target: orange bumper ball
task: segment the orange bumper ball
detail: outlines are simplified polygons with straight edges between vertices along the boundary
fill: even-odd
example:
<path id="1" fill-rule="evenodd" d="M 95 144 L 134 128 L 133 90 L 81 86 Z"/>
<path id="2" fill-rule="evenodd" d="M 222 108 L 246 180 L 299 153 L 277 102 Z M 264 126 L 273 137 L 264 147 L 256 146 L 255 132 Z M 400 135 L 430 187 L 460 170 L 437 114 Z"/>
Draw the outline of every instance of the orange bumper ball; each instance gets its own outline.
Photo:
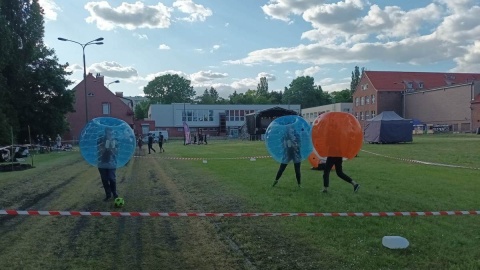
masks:
<path id="1" fill-rule="evenodd" d="M 319 155 L 325 157 L 331 156 L 334 157 L 342 157 L 350 159 L 354 158 L 360 150 L 363 142 L 363 134 L 361 126 L 357 119 L 352 114 L 341 112 L 328 112 L 317 117 L 312 126 L 312 141 L 314 148 Z"/>

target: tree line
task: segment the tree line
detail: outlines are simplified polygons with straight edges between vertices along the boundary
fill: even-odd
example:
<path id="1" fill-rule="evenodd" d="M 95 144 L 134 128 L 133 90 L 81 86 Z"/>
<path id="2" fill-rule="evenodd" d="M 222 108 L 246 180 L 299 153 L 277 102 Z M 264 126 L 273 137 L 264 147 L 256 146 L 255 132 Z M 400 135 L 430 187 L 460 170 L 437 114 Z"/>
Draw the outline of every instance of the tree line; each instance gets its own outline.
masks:
<path id="1" fill-rule="evenodd" d="M 138 119 L 146 118 L 149 105 L 154 104 L 188 103 L 199 104 L 300 104 L 302 108 L 306 108 L 338 103 L 344 103 L 352 102 L 353 91 L 359 83 L 361 74 L 357 65 L 352 73 L 352 78 L 350 89 L 346 89 L 339 91 L 325 92 L 320 85 L 316 85 L 313 77 L 307 76 L 301 76 L 296 78 L 282 91 L 269 91 L 268 86 L 268 81 L 266 77 L 261 77 L 256 89 L 250 89 L 243 93 L 238 93 L 235 91 L 226 98 L 220 97 L 217 90 L 213 87 L 208 88 L 204 90 L 203 94 L 198 95 L 191 85 L 191 81 L 176 74 L 168 74 L 156 77 L 145 86 L 143 91 L 148 100 L 136 105 L 135 116 Z"/>

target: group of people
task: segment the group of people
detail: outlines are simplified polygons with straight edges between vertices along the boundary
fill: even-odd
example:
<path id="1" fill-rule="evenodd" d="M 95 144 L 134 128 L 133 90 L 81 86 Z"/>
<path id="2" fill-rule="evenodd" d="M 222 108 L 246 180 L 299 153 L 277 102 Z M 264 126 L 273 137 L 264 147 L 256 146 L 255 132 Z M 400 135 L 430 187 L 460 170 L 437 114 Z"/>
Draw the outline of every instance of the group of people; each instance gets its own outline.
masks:
<path id="1" fill-rule="evenodd" d="M 116 156 L 118 152 L 118 142 L 113 136 L 112 128 L 106 128 L 104 136 L 98 139 L 97 145 L 98 151 L 98 168 L 106 196 L 104 201 L 108 201 L 111 198 L 117 198 L 118 194 L 116 188 Z M 300 170 L 301 160 L 301 154 L 300 152 L 301 142 L 299 134 L 293 129 L 288 129 L 283 139 L 284 155 L 272 186 L 275 187 L 278 183 L 289 162 L 293 161 L 297 184 L 301 188 L 301 174 Z M 323 193 L 328 193 L 330 173 L 334 165 L 337 176 L 353 186 L 354 193 L 359 190 L 360 185 L 343 172 L 343 157 L 327 157 L 323 175 Z M 148 134 L 148 146 L 149 154 L 156 151 L 153 147 L 154 138 L 152 134 Z M 163 135 L 159 135 L 159 152 L 165 152 L 163 145 L 164 140 Z M 143 142 L 141 136 L 137 139 L 138 149 L 142 149 Z"/>
<path id="2" fill-rule="evenodd" d="M 153 148 L 154 140 L 153 134 L 149 133 L 147 138 L 148 152 L 150 155 L 152 150 L 154 152 L 156 153 L 156 150 Z M 165 152 L 165 149 L 163 148 L 164 138 L 163 134 L 160 133 L 158 141 L 159 147 L 159 152 Z M 142 150 L 143 142 L 143 140 L 141 136 L 138 136 L 137 141 L 137 146 L 138 146 L 140 151 Z"/>
<path id="3" fill-rule="evenodd" d="M 292 128 L 287 130 L 287 131 L 283 139 L 284 154 L 283 159 L 277 172 L 276 177 L 273 183 L 272 187 L 275 187 L 278 183 L 281 177 L 289 162 L 292 161 L 294 165 L 294 168 L 298 187 L 301 187 L 301 174 L 300 167 L 301 163 L 300 142 L 301 142 L 299 134 Z M 328 193 L 329 183 L 330 185 L 329 177 L 331 171 L 334 165 L 337 176 L 353 186 L 354 192 L 358 192 L 360 185 L 350 177 L 343 172 L 343 157 L 327 157 L 325 166 L 323 174 L 323 193 Z"/>
<path id="4" fill-rule="evenodd" d="M 53 141 L 50 137 L 51 136 L 44 136 L 42 133 L 41 135 L 37 135 L 34 142 L 37 146 L 40 151 L 44 151 L 49 152 L 53 149 L 58 150 L 62 149 L 62 139 L 59 133 L 57 135 Z"/>

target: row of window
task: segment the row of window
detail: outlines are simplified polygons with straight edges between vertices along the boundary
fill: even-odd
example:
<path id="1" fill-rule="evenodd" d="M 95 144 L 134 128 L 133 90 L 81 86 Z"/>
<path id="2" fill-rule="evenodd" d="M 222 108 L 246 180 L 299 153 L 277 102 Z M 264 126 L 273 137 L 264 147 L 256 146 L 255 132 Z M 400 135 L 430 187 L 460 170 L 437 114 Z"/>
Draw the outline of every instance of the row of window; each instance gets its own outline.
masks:
<path id="1" fill-rule="evenodd" d="M 372 110 L 372 111 L 359 112 L 355 112 L 355 117 L 359 120 L 367 120 L 375 117 L 376 116 L 376 112 Z"/>
<path id="2" fill-rule="evenodd" d="M 355 100 L 355 106 L 362 106 L 366 104 L 374 104 L 375 102 L 375 95 L 372 94 L 371 96 L 364 96 L 359 98 L 358 96 Z"/>
<path id="3" fill-rule="evenodd" d="M 213 121 L 213 110 L 194 109 L 196 110 L 186 110 L 182 111 L 182 121 L 188 121 L 192 122 L 203 121 Z"/>
<path id="4" fill-rule="evenodd" d="M 245 121 L 245 116 L 248 114 L 253 113 L 256 111 L 254 110 L 227 110 L 225 111 L 226 121 Z"/>

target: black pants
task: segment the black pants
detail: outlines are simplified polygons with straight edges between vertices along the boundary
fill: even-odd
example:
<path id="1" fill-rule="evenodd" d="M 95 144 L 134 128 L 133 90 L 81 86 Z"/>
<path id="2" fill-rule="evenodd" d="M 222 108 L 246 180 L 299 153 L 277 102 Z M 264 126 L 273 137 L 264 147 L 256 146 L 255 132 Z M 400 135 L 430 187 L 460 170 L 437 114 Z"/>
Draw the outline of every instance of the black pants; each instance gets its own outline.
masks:
<path id="1" fill-rule="evenodd" d="M 116 188 L 116 169 L 115 169 L 98 168 L 98 169 L 100 173 L 102 183 L 105 191 L 106 197 L 116 197 L 118 196 Z"/>
<path id="2" fill-rule="evenodd" d="M 163 147 L 163 143 L 159 143 L 159 151 L 161 152 L 163 149 L 164 151 Z"/>
<path id="3" fill-rule="evenodd" d="M 333 166 L 335 165 L 335 169 L 337 176 L 349 183 L 352 183 L 353 180 L 343 172 L 343 168 L 342 167 L 343 161 L 342 157 L 327 157 L 326 163 L 323 175 L 324 187 L 329 187 L 329 178 L 330 172 Z"/>
<path id="4" fill-rule="evenodd" d="M 298 163 L 294 163 L 294 166 L 297 183 L 299 186 L 301 183 L 301 176 L 300 167 L 301 163 L 300 162 Z M 277 173 L 276 178 L 275 180 L 279 180 L 288 164 L 284 163 L 281 163 L 279 169 Z"/>
<path id="5" fill-rule="evenodd" d="M 153 150 L 155 153 L 156 151 L 157 150 L 153 149 L 153 145 L 152 144 L 148 144 L 148 150 L 150 155 L 151 151 L 149 150 Z"/>

